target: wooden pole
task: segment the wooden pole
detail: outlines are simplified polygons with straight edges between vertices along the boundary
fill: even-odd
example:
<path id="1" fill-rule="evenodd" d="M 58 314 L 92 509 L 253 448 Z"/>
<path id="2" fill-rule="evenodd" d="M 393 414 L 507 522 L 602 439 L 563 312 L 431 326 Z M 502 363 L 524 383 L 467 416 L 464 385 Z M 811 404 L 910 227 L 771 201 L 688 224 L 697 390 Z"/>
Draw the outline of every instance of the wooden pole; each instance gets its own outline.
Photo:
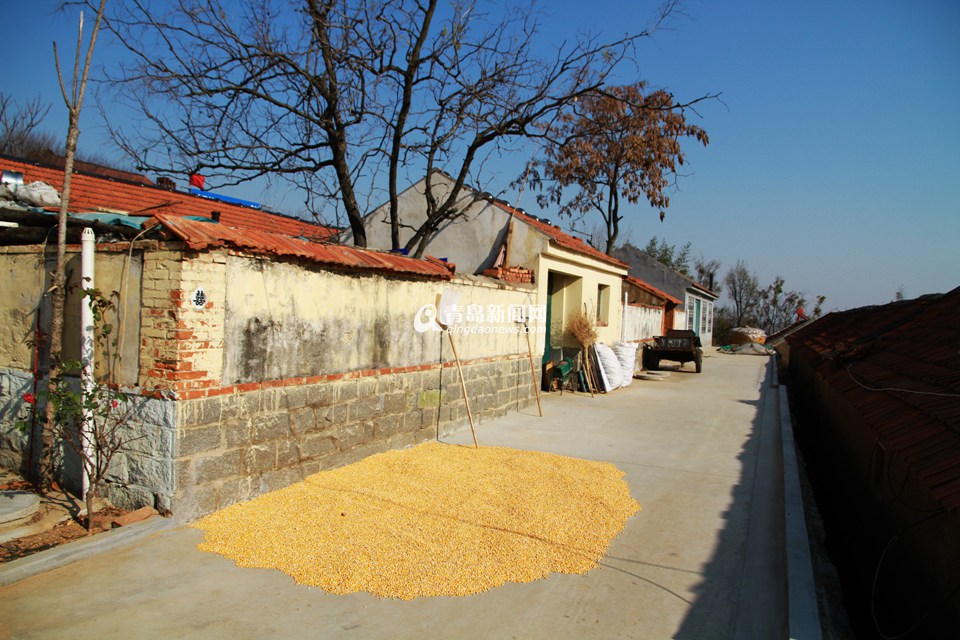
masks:
<path id="1" fill-rule="evenodd" d="M 451 331 L 447 331 L 447 333 L 456 362 L 460 384 L 464 398 L 467 413 L 473 438 L 475 444 L 475 448 L 479 448 L 473 420 L 466 388 L 460 361 L 456 350 Z"/>
<path id="2" fill-rule="evenodd" d="M 583 354 L 584 358 L 584 364 L 586 371 L 586 376 L 587 382 L 592 398 L 595 397 L 594 393 L 594 389 L 596 386 L 595 380 L 593 376 L 589 352 L 590 346 L 584 346 Z"/>
<path id="3" fill-rule="evenodd" d="M 525 323 L 524 328 L 526 337 L 532 380 L 532 384 L 535 391 L 538 408 L 540 417 L 543 417 L 540 394 L 539 391 L 539 386 L 536 379 L 534 363 L 532 357 L 532 350 L 529 337 L 529 331 Z"/>

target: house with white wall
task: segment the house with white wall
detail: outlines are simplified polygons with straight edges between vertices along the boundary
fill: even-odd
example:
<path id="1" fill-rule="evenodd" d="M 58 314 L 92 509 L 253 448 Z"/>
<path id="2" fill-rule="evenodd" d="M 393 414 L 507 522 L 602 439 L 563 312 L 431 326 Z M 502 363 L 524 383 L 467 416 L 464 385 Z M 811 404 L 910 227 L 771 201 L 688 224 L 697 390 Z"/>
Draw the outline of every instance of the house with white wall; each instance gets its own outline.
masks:
<path id="1" fill-rule="evenodd" d="M 465 187 L 459 202 L 460 215 L 444 222 L 427 246 L 427 253 L 456 263 L 458 273 L 492 277 L 508 282 L 534 283 L 538 303 L 546 314 L 547 335 L 536 343 L 544 348 L 544 363 L 555 362 L 579 350 L 579 344 L 566 328 L 571 314 L 585 311 L 595 318 L 599 342 L 610 343 L 620 340 L 623 311 L 622 284 L 628 265 L 562 230 L 548 220 L 530 215 L 504 201 L 470 187 Z M 401 242 L 406 242 L 426 218 L 426 178 L 411 186 L 399 195 Z M 391 248 L 389 207 L 385 204 L 366 216 L 365 223 L 368 246 L 383 249 Z M 437 199 L 444 197 L 453 184 L 453 179 L 439 171 L 431 173 L 431 186 Z M 351 240 L 348 231 L 343 242 Z"/>
<path id="2" fill-rule="evenodd" d="M 699 337 L 704 347 L 712 346 L 714 307 L 719 296 L 708 288 L 664 265 L 644 252 L 629 244 L 614 251 L 615 256 L 629 265 L 629 275 L 638 279 L 668 294 L 683 303 L 666 313 L 663 329 L 692 329 Z"/>

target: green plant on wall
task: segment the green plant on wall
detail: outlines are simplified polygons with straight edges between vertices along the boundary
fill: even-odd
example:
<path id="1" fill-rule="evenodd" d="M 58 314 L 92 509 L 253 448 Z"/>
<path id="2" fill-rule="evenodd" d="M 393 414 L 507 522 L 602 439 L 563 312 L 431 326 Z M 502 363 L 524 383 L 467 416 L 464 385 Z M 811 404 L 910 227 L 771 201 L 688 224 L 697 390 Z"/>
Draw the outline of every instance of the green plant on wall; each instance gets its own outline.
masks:
<path id="1" fill-rule="evenodd" d="M 96 497 L 100 496 L 115 456 L 131 442 L 141 436 L 131 435 L 129 424 L 133 409 L 130 397 L 103 377 L 96 377 L 91 365 L 85 366 L 79 361 L 63 361 L 62 366 L 55 372 L 46 388 L 38 394 L 27 393 L 22 397 L 32 407 L 30 419 L 19 422 L 17 427 L 26 432 L 38 417 L 38 405 L 51 407 L 55 419 L 42 426 L 54 442 L 64 442 L 77 455 L 88 483 L 84 497 L 88 516 L 86 523 L 88 532 L 92 525 L 93 504 Z M 86 288 L 81 291 L 93 310 L 95 352 L 105 353 L 107 345 L 117 346 L 113 335 L 114 327 L 104 319 L 106 314 L 115 310 L 116 291 L 108 299 L 98 289 Z M 90 381 L 86 386 L 80 382 L 85 379 Z"/>

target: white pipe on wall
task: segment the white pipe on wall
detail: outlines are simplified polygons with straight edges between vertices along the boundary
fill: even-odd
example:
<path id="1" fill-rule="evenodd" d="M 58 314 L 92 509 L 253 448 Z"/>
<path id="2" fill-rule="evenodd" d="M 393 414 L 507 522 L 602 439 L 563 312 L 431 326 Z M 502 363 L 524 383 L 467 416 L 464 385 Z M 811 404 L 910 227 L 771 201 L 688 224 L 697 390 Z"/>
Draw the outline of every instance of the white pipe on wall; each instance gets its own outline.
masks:
<path id="1" fill-rule="evenodd" d="M 80 340 L 81 348 L 81 385 L 85 396 L 93 390 L 94 382 L 94 323 L 92 301 L 88 296 L 83 296 L 81 304 Z M 86 228 L 81 233 L 81 284 L 83 289 L 93 288 L 95 271 L 95 235 L 92 229 Z M 82 417 L 81 438 L 87 459 L 92 460 L 96 454 L 91 439 L 92 417 L 89 410 L 84 409 Z M 85 464 L 83 465 L 82 476 L 82 493 L 85 500 L 90 483 Z"/>

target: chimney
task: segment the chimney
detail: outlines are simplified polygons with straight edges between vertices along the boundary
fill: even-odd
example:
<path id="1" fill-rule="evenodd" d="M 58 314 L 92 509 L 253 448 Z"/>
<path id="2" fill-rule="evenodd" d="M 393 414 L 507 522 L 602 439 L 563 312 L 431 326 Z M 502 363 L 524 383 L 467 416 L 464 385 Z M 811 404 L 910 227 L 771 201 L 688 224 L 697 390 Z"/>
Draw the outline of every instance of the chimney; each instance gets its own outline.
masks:
<path id="1" fill-rule="evenodd" d="M 157 186 L 167 190 L 173 191 L 177 190 L 174 181 L 168 177 L 162 176 L 157 178 L 156 182 Z"/>
<path id="2" fill-rule="evenodd" d="M 219 211 L 211 211 L 211 218 L 214 222 L 219 223 L 220 221 L 221 212 Z"/>

